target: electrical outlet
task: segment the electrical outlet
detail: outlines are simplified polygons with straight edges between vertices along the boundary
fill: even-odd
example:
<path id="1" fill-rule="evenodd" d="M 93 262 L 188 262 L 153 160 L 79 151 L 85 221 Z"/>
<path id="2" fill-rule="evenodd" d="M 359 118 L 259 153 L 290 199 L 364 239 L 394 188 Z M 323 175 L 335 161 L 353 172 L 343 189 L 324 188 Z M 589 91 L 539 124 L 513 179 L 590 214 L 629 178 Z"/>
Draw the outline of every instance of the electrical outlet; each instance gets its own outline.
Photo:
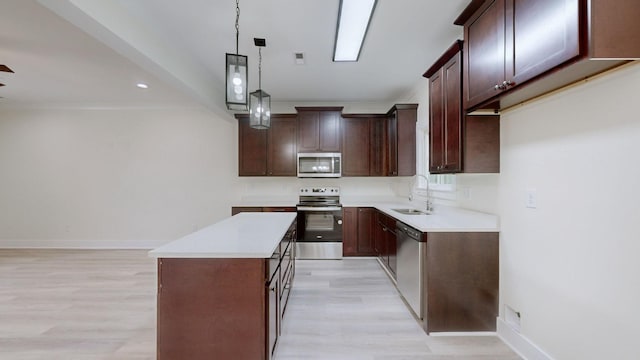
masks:
<path id="1" fill-rule="evenodd" d="M 527 189 L 526 192 L 526 198 L 525 205 L 527 208 L 531 208 L 533 209 L 537 208 L 537 193 L 536 189 Z"/>
<path id="2" fill-rule="evenodd" d="M 521 329 L 521 313 L 512 308 L 508 305 L 505 304 L 505 322 L 515 331 L 519 333 Z"/>

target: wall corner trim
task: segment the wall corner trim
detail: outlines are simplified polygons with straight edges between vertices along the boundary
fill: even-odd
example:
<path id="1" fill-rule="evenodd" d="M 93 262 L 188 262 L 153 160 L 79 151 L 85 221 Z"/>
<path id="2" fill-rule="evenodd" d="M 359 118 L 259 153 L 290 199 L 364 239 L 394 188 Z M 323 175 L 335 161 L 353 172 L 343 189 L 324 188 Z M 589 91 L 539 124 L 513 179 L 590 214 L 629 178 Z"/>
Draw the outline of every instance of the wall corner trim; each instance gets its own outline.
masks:
<path id="1" fill-rule="evenodd" d="M 521 334 L 515 331 L 501 318 L 497 318 L 497 330 L 496 332 L 499 338 L 514 350 L 518 355 L 527 360 L 555 360 L 547 354 L 535 344 Z"/>

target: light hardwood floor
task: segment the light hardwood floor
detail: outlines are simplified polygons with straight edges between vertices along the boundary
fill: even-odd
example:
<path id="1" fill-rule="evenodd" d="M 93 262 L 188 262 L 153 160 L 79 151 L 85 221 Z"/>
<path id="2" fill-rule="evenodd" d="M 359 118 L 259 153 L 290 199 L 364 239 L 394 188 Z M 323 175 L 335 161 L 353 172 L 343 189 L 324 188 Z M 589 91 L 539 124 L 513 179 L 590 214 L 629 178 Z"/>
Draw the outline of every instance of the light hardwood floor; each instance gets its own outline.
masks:
<path id="1" fill-rule="evenodd" d="M 0 360 L 64 359 L 69 360 L 132 360 L 155 359 L 155 317 L 156 269 L 155 260 L 147 257 L 146 251 L 136 250 L 0 250 Z M 347 259 L 341 261 L 297 261 L 296 277 L 275 360 L 306 359 L 391 359 L 413 359 L 510 360 L 519 358 L 496 337 L 431 337 L 424 334 L 404 305 L 392 284 L 375 260 Z"/>
<path id="2" fill-rule="evenodd" d="M 310 359 L 315 360 L 383 360 L 446 360 L 512 360 L 521 359 L 496 336 L 427 336 L 409 311 L 392 283 L 375 259 L 344 259 L 340 260 L 302 260 L 296 262 L 297 269 L 290 301 L 286 310 L 282 336 L 276 354 L 276 360 Z"/>

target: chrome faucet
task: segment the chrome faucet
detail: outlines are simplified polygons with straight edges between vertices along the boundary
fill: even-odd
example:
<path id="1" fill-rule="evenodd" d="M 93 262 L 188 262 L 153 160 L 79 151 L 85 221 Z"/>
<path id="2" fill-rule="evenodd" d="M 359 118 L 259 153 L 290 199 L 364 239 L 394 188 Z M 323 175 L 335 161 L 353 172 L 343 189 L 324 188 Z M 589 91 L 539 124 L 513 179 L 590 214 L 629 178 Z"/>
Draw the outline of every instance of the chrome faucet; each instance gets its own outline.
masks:
<path id="1" fill-rule="evenodd" d="M 425 180 L 426 184 L 426 211 L 428 212 L 432 212 L 433 210 L 433 206 L 432 195 L 429 188 L 429 178 L 426 176 L 422 174 L 416 174 L 412 183 L 409 195 L 409 200 L 411 201 L 413 197 L 413 191 L 415 188 L 418 181 L 418 178 L 422 178 Z"/>

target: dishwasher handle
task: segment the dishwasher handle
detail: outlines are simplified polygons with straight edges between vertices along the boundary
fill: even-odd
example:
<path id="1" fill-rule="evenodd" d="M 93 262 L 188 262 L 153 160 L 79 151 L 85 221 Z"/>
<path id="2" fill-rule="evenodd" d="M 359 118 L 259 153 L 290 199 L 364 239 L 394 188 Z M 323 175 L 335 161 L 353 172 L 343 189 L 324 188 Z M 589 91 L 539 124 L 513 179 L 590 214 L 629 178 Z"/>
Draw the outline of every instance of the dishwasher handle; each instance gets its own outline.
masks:
<path id="1" fill-rule="evenodd" d="M 398 233 L 401 233 L 414 240 L 419 241 L 421 234 L 421 232 L 403 223 L 398 221 L 397 223 L 396 221 L 396 228 Z"/>

